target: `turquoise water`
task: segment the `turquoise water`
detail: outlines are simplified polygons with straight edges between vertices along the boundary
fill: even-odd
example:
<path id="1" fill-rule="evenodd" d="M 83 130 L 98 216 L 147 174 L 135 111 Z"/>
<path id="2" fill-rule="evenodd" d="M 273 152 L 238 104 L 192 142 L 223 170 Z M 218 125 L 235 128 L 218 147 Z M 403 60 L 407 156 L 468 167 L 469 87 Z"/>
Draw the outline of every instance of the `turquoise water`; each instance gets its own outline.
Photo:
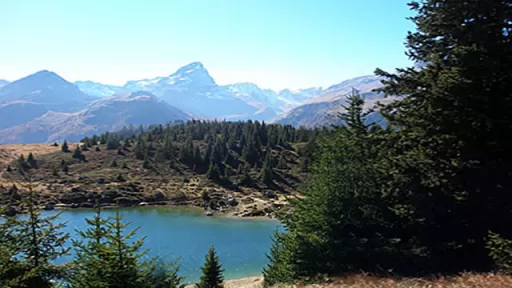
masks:
<path id="1" fill-rule="evenodd" d="M 131 221 L 130 228 L 140 227 L 137 236 L 146 236 L 145 247 L 149 249 L 148 255 L 170 261 L 180 258 L 181 268 L 181 273 L 188 281 L 198 280 L 205 255 L 211 245 L 215 246 L 225 271 L 224 275 L 226 279 L 231 279 L 261 275 L 261 270 L 267 262 L 266 254 L 269 250 L 271 243 L 271 234 L 280 227 L 279 221 L 263 219 L 242 219 L 222 217 L 207 217 L 196 211 L 161 207 L 157 208 L 144 208 L 120 209 L 125 221 Z M 84 219 L 94 216 L 95 210 L 64 210 L 61 215 L 61 221 L 68 221 L 65 230 L 75 237 L 77 229 L 83 229 L 87 226 Z M 106 209 L 101 213 L 105 216 L 114 216 L 116 212 L 112 209 Z M 49 215 L 59 213 L 56 211 L 44 211 L 42 215 Z M 69 261 L 73 257 L 67 256 L 63 261 Z"/>

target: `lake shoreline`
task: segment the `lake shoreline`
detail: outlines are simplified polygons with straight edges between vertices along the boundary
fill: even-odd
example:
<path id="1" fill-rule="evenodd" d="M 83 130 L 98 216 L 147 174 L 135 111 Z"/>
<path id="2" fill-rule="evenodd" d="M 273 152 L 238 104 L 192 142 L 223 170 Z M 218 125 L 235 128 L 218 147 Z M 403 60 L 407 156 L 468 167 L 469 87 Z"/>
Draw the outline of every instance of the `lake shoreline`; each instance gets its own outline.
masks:
<path id="1" fill-rule="evenodd" d="M 232 279 L 228 279 L 224 281 L 224 288 L 259 288 L 263 287 L 263 280 L 264 280 L 263 276 L 254 276 L 252 277 L 247 277 Z M 194 288 L 196 284 L 188 284 L 184 287 L 189 288 Z"/>
<path id="2" fill-rule="evenodd" d="M 202 214 L 206 217 L 211 217 L 233 219 L 256 220 L 264 220 L 279 221 L 276 217 L 264 216 L 245 216 L 241 214 L 236 215 L 233 211 L 226 212 L 222 212 L 209 210 L 192 205 L 174 204 L 168 204 L 164 205 L 158 204 L 148 204 L 147 205 L 127 206 L 111 204 L 102 205 L 100 209 L 106 209 L 108 210 L 121 208 L 126 209 L 151 209 L 155 208 L 174 209 L 179 210 L 179 209 L 192 211 Z M 58 210 L 62 211 L 85 210 L 92 210 L 97 208 L 95 207 L 74 207 L 70 204 L 57 204 L 51 209 L 45 209 L 45 207 L 41 207 L 41 210 Z M 212 213 L 211 215 L 207 215 L 208 211 Z"/>

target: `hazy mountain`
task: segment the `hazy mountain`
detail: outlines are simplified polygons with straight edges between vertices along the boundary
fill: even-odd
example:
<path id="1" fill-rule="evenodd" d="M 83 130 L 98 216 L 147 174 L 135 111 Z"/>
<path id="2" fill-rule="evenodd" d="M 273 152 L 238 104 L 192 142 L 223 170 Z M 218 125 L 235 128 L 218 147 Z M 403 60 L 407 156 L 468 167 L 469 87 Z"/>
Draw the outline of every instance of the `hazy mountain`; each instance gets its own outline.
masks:
<path id="1" fill-rule="evenodd" d="M 305 89 L 293 90 L 286 89 L 278 92 L 268 89 L 261 89 L 255 84 L 247 82 L 245 83 L 237 83 L 224 86 L 237 97 L 247 103 L 261 109 L 264 108 L 270 108 L 279 113 L 285 112 L 321 94 L 322 93 L 322 89 L 318 87 Z"/>
<path id="2" fill-rule="evenodd" d="M 127 91 L 142 90 L 151 92 L 168 103 L 188 112 L 206 117 L 214 118 L 235 120 L 240 119 L 248 119 L 260 109 L 248 104 L 234 96 L 229 90 L 224 87 L 218 86 L 208 72 L 200 62 L 194 62 L 179 69 L 174 73 L 166 77 L 160 77 L 135 81 L 128 81 L 122 91 Z"/>
<path id="3" fill-rule="evenodd" d="M 95 101 L 81 111 L 70 113 L 49 111 L 37 118 L 23 124 L 0 130 L 0 143 L 32 143 L 58 141 L 66 140 L 71 141 L 77 141 L 86 136 L 103 132 L 118 130 L 127 125 L 139 125 L 162 124 L 178 120 L 185 120 L 191 117 L 178 109 L 158 99 L 153 95 L 147 92 L 136 92 L 133 93 L 108 97 Z"/>
<path id="4" fill-rule="evenodd" d="M 226 89 L 239 99 L 251 105 L 256 107 L 261 108 L 269 107 L 275 110 L 280 110 L 283 103 L 278 97 L 276 92 L 272 90 L 268 89 L 263 89 L 259 88 L 256 84 L 248 82 L 238 83 L 223 86 Z"/>
<path id="5" fill-rule="evenodd" d="M 11 102 L 13 103 L 0 104 L 0 130 L 8 127 L 17 125 L 25 123 L 40 116 L 49 111 L 44 105 L 34 103 L 26 102 Z"/>
<path id="6" fill-rule="evenodd" d="M 108 85 L 90 81 L 81 81 L 75 82 L 82 92 L 99 97 L 110 96 L 120 92 L 147 91 L 152 93 L 171 104 L 196 115 L 200 115 L 205 118 L 218 118 L 234 120 L 245 119 L 264 120 L 269 121 L 278 115 L 318 96 L 323 92 L 319 87 L 295 90 L 286 89 L 278 92 L 268 89 L 262 89 L 255 84 L 248 82 L 219 86 L 201 62 L 194 62 L 178 69 L 175 73 L 168 76 L 128 81 L 123 87 Z"/>
<path id="7" fill-rule="evenodd" d="M 80 89 L 80 90 L 86 94 L 99 97 L 105 97 L 112 96 L 119 92 L 122 88 L 121 86 L 109 85 L 91 81 L 77 81 L 73 83 Z"/>
<path id="8" fill-rule="evenodd" d="M 1 79 L 0 80 L 0 88 L 4 86 L 9 83 L 9 81 Z"/>
<path id="9" fill-rule="evenodd" d="M 280 91 L 278 94 L 278 98 L 285 103 L 286 103 L 284 108 L 293 108 L 305 102 L 313 99 L 321 95 L 324 90 L 320 87 L 315 87 L 311 88 L 301 89 L 295 90 L 285 89 Z"/>
<path id="10" fill-rule="evenodd" d="M 373 90 L 377 88 L 382 87 L 381 78 L 377 76 L 373 75 L 367 75 L 345 80 L 326 89 L 319 96 L 312 99 L 308 102 L 318 102 L 333 101 L 338 99 L 351 92 L 352 89 L 357 89 L 361 93 L 371 92 Z"/>
<path id="11" fill-rule="evenodd" d="M 7 84 L 0 89 L 0 105 L 16 102 L 27 102 L 44 105 L 48 110 L 59 111 L 75 111 L 86 106 L 91 101 L 96 98 L 84 93 L 75 85 L 65 80 L 61 77 L 53 72 L 44 70 Z"/>
<path id="12" fill-rule="evenodd" d="M 83 108 L 96 98 L 85 94 L 78 89 L 75 85 L 65 80 L 56 74 L 52 72 L 44 70 L 7 84 L 0 88 L 0 129 L 22 124 L 32 120 L 50 111 L 67 112 L 73 112 Z"/>
<path id="13" fill-rule="evenodd" d="M 346 95 L 344 96 L 332 101 L 327 101 L 310 103 L 299 106 L 282 115 L 275 119 L 274 123 L 286 125 L 292 125 L 298 127 L 302 126 L 310 128 L 323 126 L 333 124 L 341 124 L 342 121 L 339 118 L 339 114 L 346 110 L 342 107 L 347 104 Z M 387 103 L 395 99 L 394 97 L 385 98 L 380 94 L 373 92 L 362 93 L 366 97 L 365 109 L 366 111 L 374 107 L 378 102 Z M 383 123 L 383 117 L 376 112 L 372 112 L 367 119 L 367 123 L 372 122 Z"/>
<path id="14" fill-rule="evenodd" d="M 356 89 L 366 97 L 366 109 L 373 107 L 378 102 L 388 102 L 394 98 L 384 98 L 382 94 L 371 91 L 382 86 L 381 79 L 373 75 L 367 75 L 343 81 L 324 90 L 320 96 L 312 98 L 304 104 L 294 108 L 287 112 L 278 116 L 274 121 L 275 123 L 286 124 L 297 126 L 313 127 L 331 124 L 339 124 L 338 114 L 344 111 L 343 105 L 346 105 L 346 96 L 350 94 L 352 89 Z M 369 120 L 375 120 L 380 121 L 380 116 L 376 113 L 371 116 Z"/>

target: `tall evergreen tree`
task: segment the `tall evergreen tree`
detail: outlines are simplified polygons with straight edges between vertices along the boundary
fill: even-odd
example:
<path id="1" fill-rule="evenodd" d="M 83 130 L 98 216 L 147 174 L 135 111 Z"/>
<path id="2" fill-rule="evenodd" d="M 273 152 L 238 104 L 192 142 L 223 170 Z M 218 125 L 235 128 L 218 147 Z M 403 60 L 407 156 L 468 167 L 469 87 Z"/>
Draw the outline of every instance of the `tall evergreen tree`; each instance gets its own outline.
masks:
<path id="1" fill-rule="evenodd" d="M 428 251 L 432 269 L 457 271 L 470 269 L 489 269 L 493 263 L 486 248 L 486 240 L 490 230 L 507 239 L 512 239 L 512 231 L 508 219 L 512 219 L 512 179 L 510 171 L 512 138 L 503 136 L 512 133 L 512 90 L 510 86 L 512 80 L 512 37 L 512 6 L 509 0 L 485 1 L 425 0 L 412 2 L 410 6 L 417 14 L 411 18 L 418 29 L 407 36 L 408 55 L 412 60 L 425 66 L 420 70 L 412 68 L 399 69 L 395 75 L 377 69 L 377 74 L 386 78 L 384 92 L 389 95 L 408 95 L 381 110 L 396 131 L 394 140 L 401 155 L 395 162 L 394 170 L 401 175 L 395 186 L 396 191 L 400 191 L 412 219 L 417 219 L 411 229 L 419 232 L 418 238 Z"/>
<path id="2" fill-rule="evenodd" d="M 219 261 L 219 257 L 216 254 L 214 247 L 211 247 L 208 252 L 208 253 L 205 257 L 205 261 L 204 265 L 201 269 L 203 274 L 200 279 L 200 283 L 196 284 L 196 288 L 223 288 L 223 283 L 224 279 L 223 274 L 224 271 Z"/>
<path id="3" fill-rule="evenodd" d="M 271 151 L 267 151 L 267 152 L 262 169 L 261 168 L 260 176 L 263 182 L 267 184 L 271 184 L 273 181 L 273 177 L 272 160 L 272 156 Z"/>
<path id="4" fill-rule="evenodd" d="M 66 153 L 69 152 L 69 148 L 66 139 L 61 146 L 61 151 Z"/>
<path id="5" fill-rule="evenodd" d="M 208 178 L 214 181 L 219 181 L 220 179 L 220 170 L 217 164 L 215 163 L 210 163 L 210 165 L 206 175 L 207 175 Z"/>
<path id="6" fill-rule="evenodd" d="M 73 288 L 86 288 L 109 287 L 110 268 L 108 264 L 111 257 L 111 252 L 107 246 L 106 242 L 106 238 L 109 233 L 107 225 L 109 220 L 106 218 L 102 218 L 101 213 L 100 206 L 97 204 L 97 211 L 95 216 L 91 219 L 85 219 L 88 228 L 83 231 L 78 231 L 80 239 L 72 239 L 75 254 L 72 266 L 72 272 L 68 282 Z"/>
<path id="7" fill-rule="evenodd" d="M 28 158 L 27 156 L 27 161 L 28 165 L 32 168 L 37 168 L 37 162 L 35 158 L 32 153 L 29 153 Z"/>
<path id="8" fill-rule="evenodd" d="M 106 235 L 106 242 L 111 252 L 110 267 L 111 274 L 110 281 L 112 281 L 111 287 L 126 288 L 137 288 L 142 286 L 148 277 L 150 271 L 149 268 L 151 263 L 141 260 L 146 253 L 142 248 L 145 237 L 131 243 L 127 242 L 134 237 L 137 229 L 132 230 L 127 233 L 125 231 L 128 226 L 128 224 L 122 222 L 122 217 L 117 210 L 116 216 L 107 223 L 107 229 L 112 232 Z"/>
<path id="9" fill-rule="evenodd" d="M 290 282 L 293 278 L 315 276 L 320 273 L 336 273 L 362 271 L 378 271 L 378 267 L 395 267 L 402 255 L 390 253 L 395 248 L 391 243 L 394 236 L 391 226 L 395 219 L 387 205 L 389 200 L 381 194 L 384 176 L 380 162 L 384 157 L 385 149 L 380 143 L 379 134 L 371 133 L 364 121 L 362 109 L 364 102 L 360 95 L 354 92 L 348 99 L 349 104 L 341 118 L 348 125 L 335 127 L 333 132 L 324 136 L 318 145 L 316 161 L 310 178 L 301 192 L 305 197 L 291 201 L 291 214 L 281 219 L 288 229 L 288 234 L 275 234 L 273 247 L 269 256 L 271 261 L 269 265 L 264 271 L 267 283 Z M 266 159 L 265 163 L 270 163 L 270 159 Z"/>
<path id="10" fill-rule="evenodd" d="M 27 194 L 22 203 L 27 207 L 27 217 L 11 217 L 5 220 L 0 229 L 3 229 L 1 238 L 6 239 L 12 244 L 3 244 L 5 250 L 1 251 L 3 257 L 14 256 L 10 262 L 9 277 L 10 287 L 14 288 L 29 287 L 53 287 L 52 281 L 65 278 L 65 271 L 64 267 L 54 264 L 54 260 L 68 253 L 68 249 L 64 246 L 69 235 L 61 231 L 66 223 L 56 223 L 59 217 L 59 214 L 47 217 L 42 217 L 39 209 L 36 205 L 35 193 L 30 185 Z"/>

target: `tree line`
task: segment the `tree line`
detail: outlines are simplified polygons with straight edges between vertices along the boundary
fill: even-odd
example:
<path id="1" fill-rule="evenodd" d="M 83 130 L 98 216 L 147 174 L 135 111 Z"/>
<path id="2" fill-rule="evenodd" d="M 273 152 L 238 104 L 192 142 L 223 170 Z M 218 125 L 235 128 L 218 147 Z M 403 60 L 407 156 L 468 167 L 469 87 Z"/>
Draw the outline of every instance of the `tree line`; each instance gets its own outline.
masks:
<path id="1" fill-rule="evenodd" d="M 144 169 L 157 169 L 163 162 L 170 168 L 178 168 L 181 164 L 199 174 L 204 174 L 213 181 L 223 184 L 231 182 L 231 176 L 242 176 L 241 184 L 251 184 L 253 180 L 249 172 L 254 172 L 262 182 L 271 185 L 276 175 L 276 169 L 286 170 L 290 168 L 287 152 L 295 150 L 293 144 L 306 143 L 296 152 L 299 158 L 299 172 L 308 172 L 308 166 L 311 161 L 311 148 L 317 136 L 327 129 L 315 129 L 295 128 L 289 125 L 268 124 L 258 121 L 236 122 L 227 122 L 190 120 L 186 122 L 178 122 L 165 125 L 154 125 L 147 127 L 140 126 L 136 128 L 128 126 L 117 132 L 109 132 L 82 139 L 82 149 L 100 149 L 99 145 L 105 145 L 106 149 L 117 150 L 119 155 L 123 155 L 128 151 L 133 152 L 135 158 L 142 161 Z M 85 160 L 77 147 L 72 157 Z M 66 141 L 62 145 L 62 152 L 69 152 Z"/>
<path id="2" fill-rule="evenodd" d="M 394 74 L 377 69 L 376 74 L 383 77 L 385 86 L 378 91 L 387 95 L 399 95 L 399 99 L 390 104 L 377 106 L 387 123 L 386 127 L 365 122 L 364 99 L 355 91 L 350 97 L 341 118 L 346 125 L 333 128 L 333 132 L 319 137 L 310 177 L 301 193 L 305 197 L 291 201 L 291 212 L 281 218 L 288 231 L 274 234 L 274 243 L 269 254 L 270 263 L 264 272 L 267 285 L 283 282 L 291 283 L 296 279 L 310 279 L 323 275 L 338 275 L 363 271 L 386 275 L 420 276 L 425 274 L 456 273 L 463 271 L 495 271 L 512 272 L 512 140 L 509 136 L 512 131 L 512 69 L 512 25 L 512 3 L 508 1 L 491 1 L 426 0 L 409 3 L 416 16 L 410 17 L 417 29 L 407 35 L 407 55 L 422 67 L 398 69 Z"/>

